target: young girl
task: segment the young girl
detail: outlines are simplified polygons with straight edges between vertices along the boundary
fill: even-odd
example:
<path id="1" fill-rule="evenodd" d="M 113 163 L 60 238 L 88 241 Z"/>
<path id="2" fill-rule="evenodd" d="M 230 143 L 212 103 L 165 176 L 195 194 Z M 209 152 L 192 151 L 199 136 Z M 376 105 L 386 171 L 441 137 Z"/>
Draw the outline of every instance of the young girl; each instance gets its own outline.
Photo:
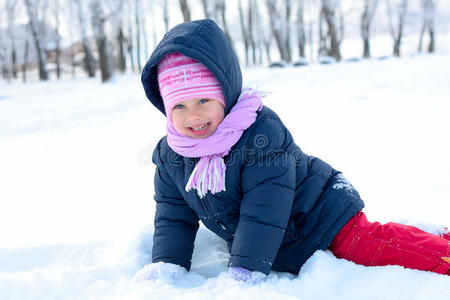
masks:
<path id="1" fill-rule="evenodd" d="M 250 89 L 242 90 L 242 75 L 237 59 L 222 30 L 212 20 L 201 20 L 179 24 L 168 32 L 153 52 L 142 73 L 142 81 L 147 97 L 167 118 L 167 136 L 160 140 L 153 154 L 153 161 L 157 167 L 154 180 L 156 205 L 153 258 L 154 267 L 149 276 L 156 279 L 162 266 L 174 274 L 190 267 L 195 238 L 200 219 L 204 225 L 226 241 L 230 252 L 229 273 L 233 279 L 256 283 L 272 270 L 297 274 L 307 259 L 318 249 L 329 249 L 338 257 L 368 266 L 396 265 L 450 275 L 450 237 L 433 235 L 412 227 L 394 223 L 382 224 L 369 222 L 361 211 L 364 205 L 358 193 L 340 172 L 318 158 L 304 154 L 294 142 L 290 133 L 276 114 L 263 104 L 259 93 Z"/>

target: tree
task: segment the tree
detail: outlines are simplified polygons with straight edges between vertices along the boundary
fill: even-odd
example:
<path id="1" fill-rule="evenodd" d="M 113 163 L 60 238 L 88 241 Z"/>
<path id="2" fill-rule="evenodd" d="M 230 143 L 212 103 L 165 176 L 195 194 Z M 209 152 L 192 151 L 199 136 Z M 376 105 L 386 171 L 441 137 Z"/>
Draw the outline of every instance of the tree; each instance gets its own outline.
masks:
<path id="1" fill-rule="evenodd" d="M 96 42 L 99 55 L 100 64 L 101 78 L 102 82 L 108 82 L 112 77 L 114 72 L 113 65 L 112 54 L 109 42 L 106 35 L 105 28 L 105 24 L 108 18 L 117 11 L 113 11 L 111 15 L 106 15 L 103 6 L 102 0 L 90 0 L 91 21 L 94 35 Z"/>
<path id="2" fill-rule="evenodd" d="M 38 57 L 39 71 L 39 79 L 42 81 L 48 80 L 47 62 L 45 42 L 45 14 L 47 9 L 45 1 L 35 0 L 24 0 L 25 5 L 27 13 L 29 20 L 29 25 Z"/>
<path id="3" fill-rule="evenodd" d="M 241 28 L 242 38 L 244 43 L 245 57 L 245 62 L 248 67 L 249 63 L 249 36 L 245 20 L 244 15 L 244 13 L 241 0 L 239 0 L 238 5 L 239 15 Z"/>
<path id="4" fill-rule="evenodd" d="M 93 56 L 89 39 L 87 33 L 87 25 L 88 27 L 87 21 L 85 17 L 86 13 L 85 13 L 82 0 L 73 0 L 77 8 L 78 19 L 81 38 L 84 54 L 84 67 L 89 77 L 95 77 L 96 67 L 95 61 Z"/>
<path id="5" fill-rule="evenodd" d="M 169 30 L 169 15 L 168 0 L 163 0 L 163 16 L 165 27 L 165 32 L 168 32 Z M 152 15 L 153 23 L 154 21 L 154 15 Z M 152 12 L 153 14 L 153 9 Z"/>
<path id="6" fill-rule="evenodd" d="M 280 53 L 281 59 L 287 62 L 291 62 L 291 55 L 289 39 L 289 35 L 290 9 L 290 0 L 285 0 L 284 2 L 285 14 L 283 18 L 277 6 L 277 0 L 266 0 L 267 7 L 268 9 L 271 29 L 276 41 L 278 49 Z"/>
<path id="7" fill-rule="evenodd" d="M 305 57 L 305 52 L 306 36 L 305 32 L 304 11 L 304 0 L 298 0 L 297 15 L 296 25 L 297 33 L 298 48 L 299 56 L 301 57 Z"/>
<path id="8" fill-rule="evenodd" d="M 137 63 L 138 69 L 140 70 L 142 69 L 141 56 L 141 5 L 141 0 L 135 0 L 135 7 L 134 5 L 135 11 L 135 19 L 136 37 Z"/>
<path id="9" fill-rule="evenodd" d="M 59 33 L 60 19 L 60 5 L 59 0 L 53 0 L 51 10 L 53 15 L 54 21 L 54 26 L 55 34 L 54 32 L 55 48 L 55 52 L 56 74 L 58 79 L 60 79 L 61 75 L 61 45 L 60 47 L 61 42 L 61 38 Z"/>
<path id="10" fill-rule="evenodd" d="M 422 24 L 419 40 L 418 51 L 420 52 L 422 51 L 423 37 L 426 31 L 429 35 L 429 41 L 428 52 L 434 52 L 435 44 L 434 34 L 434 30 L 435 12 L 436 4 L 435 0 L 421 0 L 421 4 L 423 9 Z"/>
<path id="11" fill-rule="evenodd" d="M 205 17 L 205 18 L 217 21 L 217 14 L 218 10 L 217 5 L 219 1 L 222 2 L 224 2 L 221 0 L 203 0 L 201 1 L 203 10 Z"/>
<path id="12" fill-rule="evenodd" d="M 394 42 L 393 53 L 394 56 L 400 56 L 400 49 L 401 45 L 404 26 L 405 19 L 407 8 L 408 0 L 401 0 L 394 3 L 397 20 L 396 26 L 394 29 L 394 22 L 392 13 L 391 0 L 386 0 L 387 4 L 387 7 L 389 23 L 390 32 Z"/>
<path id="13" fill-rule="evenodd" d="M 188 0 L 179 0 L 180 7 L 184 20 L 184 22 L 188 22 L 191 21 L 191 11 L 188 2 Z"/>
<path id="14" fill-rule="evenodd" d="M 7 22 L 7 31 L 10 43 L 10 58 L 8 61 L 10 62 L 10 66 L 8 74 L 12 74 L 12 76 L 15 80 L 17 77 L 17 57 L 16 40 L 14 30 L 16 19 L 19 12 L 20 5 L 15 1 L 11 0 L 6 0 L 5 5 L 5 10 Z"/>
<path id="15" fill-rule="evenodd" d="M 232 37 L 228 28 L 228 23 L 226 17 L 226 4 L 225 0 L 215 0 L 216 10 L 217 13 L 215 17 L 217 21 L 221 26 L 233 50 L 236 52 L 236 51 Z"/>
<path id="16" fill-rule="evenodd" d="M 371 55 L 370 50 L 370 34 L 371 26 L 375 12 L 377 8 L 379 0 L 364 0 L 364 6 L 363 11 L 361 17 L 361 24 L 360 22 L 361 30 L 361 36 L 363 40 L 363 57 L 368 59 Z"/>
<path id="17" fill-rule="evenodd" d="M 340 40 L 338 37 L 338 27 L 336 15 L 336 10 L 339 3 L 340 5 L 340 0 L 322 0 L 321 5 L 321 12 L 320 25 L 324 20 L 327 27 L 327 34 L 325 39 L 322 31 L 320 31 L 322 44 L 324 41 L 328 41 L 326 43 L 321 45 L 326 47 L 327 55 L 334 57 L 339 62 L 341 58 L 340 49 Z M 323 51 L 324 49 L 320 49 Z"/>

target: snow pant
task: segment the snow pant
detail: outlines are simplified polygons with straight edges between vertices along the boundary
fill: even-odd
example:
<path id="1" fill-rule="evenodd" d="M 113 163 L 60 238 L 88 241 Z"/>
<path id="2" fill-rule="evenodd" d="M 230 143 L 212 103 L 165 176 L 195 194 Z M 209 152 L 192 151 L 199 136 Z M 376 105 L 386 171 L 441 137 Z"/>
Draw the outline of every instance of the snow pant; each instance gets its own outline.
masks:
<path id="1" fill-rule="evenodd" d="M 350 219 L 333 240 L 329 247 L 336 257 L 346 259 L 361 265 L 370 266 L 398 265 L 407 268 L 415 269 L 434 272 L 440 274 L 450 275 L 450 233 L 440 236 L 425 232 L 415 227 L 394 223 L 381 224 L 377 222 L 370 223 L 363 212 L 360 212 Z"/>

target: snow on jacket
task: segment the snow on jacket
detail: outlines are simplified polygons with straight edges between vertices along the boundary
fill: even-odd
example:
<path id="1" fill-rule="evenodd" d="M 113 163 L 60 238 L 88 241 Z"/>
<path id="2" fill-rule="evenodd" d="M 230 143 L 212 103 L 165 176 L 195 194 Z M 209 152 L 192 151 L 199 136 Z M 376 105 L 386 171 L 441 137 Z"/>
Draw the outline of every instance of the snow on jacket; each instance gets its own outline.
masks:
<path id="1" fill-rule="evenodd" d="M 201 220 L 204 225 L 227 242 L 230 252 L 229 266 L 238 266 L 268 274 L 270 270 L 297 273 L 306 260 L 317 250 L 326 248 L 338 232 L 353 215 L 363 208 L 364 204 L 357 192 L 339 172 L 320 159 L 306 154 L 295 144 L 291 135 L 278 116 L 266 106 L 224 159 L 227 166 L 226 177 L 226 191 L 213 195 L 209 193 L 203 198 L 199 198 L 195 190 L 185 192 L 185 186 L 198 159 L 181 157 L 168 146 L 166 137 L 162 138 L 156 146 L 152 158 L 157 167 L 154 179 L 156 207 L 152 254 L 154 263 L 160 261 L 177 264 L 190 269 L 195 237 Z M 147 97 L 161 112 L 165 113 L 157 82 L 157 64 L 167 53 L 178 52 L 202 62 L 212 71 L 222 85 L 226 99 L 226 114 L 234 106 L 242 88 L 242 77 L 238 61 L 223 32 L 212 20 L 199 20 L 178 25 L 166 34 L 149 59 L 142 72 L 142 81 Z"/>

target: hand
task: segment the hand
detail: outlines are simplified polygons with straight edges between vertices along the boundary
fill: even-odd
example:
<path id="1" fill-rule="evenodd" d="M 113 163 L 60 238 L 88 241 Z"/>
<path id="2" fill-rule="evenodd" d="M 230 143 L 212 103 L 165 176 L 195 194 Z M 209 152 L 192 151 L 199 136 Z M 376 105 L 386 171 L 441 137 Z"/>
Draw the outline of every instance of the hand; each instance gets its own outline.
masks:
<path id="1" fill-rule="evenodd" d="M 245 268 L 239 267 L 230 267 L 228 273 L 234 280 L 238 281 L 242 281 L 251 284 L 257 284 L 266 279 L 268 277 L 265 274 L 257 271 L 252 271 Z"/>
<path id="2" fill-rule="evenodd" d="M 134 275 L 133 281 L 140 282 L 140 281 L 161 279 L 166 280 L 175 280 L 179 279 L 185 275 L 186 275 L 187 271 L 185 268 L 175 264 L 169 263 L 159 262 L 157 263 L 152 263 L 145 266 Z"/>

